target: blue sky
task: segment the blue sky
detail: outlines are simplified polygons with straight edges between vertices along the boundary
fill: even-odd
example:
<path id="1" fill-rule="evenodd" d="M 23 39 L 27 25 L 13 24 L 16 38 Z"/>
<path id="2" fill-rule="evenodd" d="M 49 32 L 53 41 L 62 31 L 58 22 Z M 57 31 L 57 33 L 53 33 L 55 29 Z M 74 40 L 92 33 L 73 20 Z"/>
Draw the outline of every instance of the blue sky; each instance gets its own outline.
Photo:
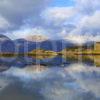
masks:
<path id="1" fill-rule="evenodd" d="M 3 0 L 1 1 L 0 2 L 0 34 L 4 34 L 11 38 L 12 39 L 23 38 L 27 39 L 27 36 L 36 35 L 43 35 L 48 37 L 51 39 L 63 39 L 78 43 L 83 43 L 87 41 L 95 41 L 99 41 L 100 35 L 100 20 L 99 22 L 100 14 L 100 0 L 94 0 L 96 1 L 91 0 Z M 17 4 L 17 8 L 16 10 L 16 6 Z M 77 38 L 78 36 L 78 40 Z"/>
<path id="2" fill-rule="evenodd" d="M 51 5 L 52 6 L 64 7 L 69 6 L 74 6 L 75 4 L 76 3 L 72 0 L 54 0 Z"/>

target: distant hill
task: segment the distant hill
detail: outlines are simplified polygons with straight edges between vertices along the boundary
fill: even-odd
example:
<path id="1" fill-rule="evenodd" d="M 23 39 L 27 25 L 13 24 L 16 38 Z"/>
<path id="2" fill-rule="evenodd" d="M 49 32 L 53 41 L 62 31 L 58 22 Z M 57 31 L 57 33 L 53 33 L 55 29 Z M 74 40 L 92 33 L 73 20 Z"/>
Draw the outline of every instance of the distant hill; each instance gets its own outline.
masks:
<path id="1" fill-rule="evenodd" d="M 74 44 L 67 41 L 59 40 L 48 40 L 41 42 L 36 42 L 28 41 L 24 39 L 19 39 L 14 41 L 17 47 L 18 49 L 19 47 L 19 52 L 29 52 L 35 49 L 39 49 L 40 47 L 40 49 L 49 50 L 56 51 L 56 52 L 60 51 L 65 48 L 73 46 Z"/>
<path id="2" fill-rule="evenodd" d="M 16 45 L 16 48 L 18 48 L 18 52 L 20 53 L 29 52 L 33 50 L 34 48 L 35 50 L 38 43 L 30 41 L 28 41 L 24 39 L 18 39 L 13 41 Z"/>
<path id="3" fill-rule="evenodd" d="M 62 40 L 49 40 L 51 39 L 46 40 L 47 38 L 41 36 L 41 37 L 39 36 L 40 41 L 41 39 L 41 43 L 38 39 L 38 37 L 35 36 L 34 38 L 32 37 L 31 39 L 35 39 L 35 37 L 38 41 L 38 42 L 34 40 L 31 40 L 31 41 L 21 38 L 23 39 L 17 39 L 12 41 L 12 40 L 7 37 L 3 35 L 0 35 L 0 45 L 1 47 L 0 52 L 13 52 L 22 53 L 29 52 L 35 49 L 41 49 L 54 51 L 58 52 L 61 51 L 66 48 L 72 48 L 77 46 L 78 48 L 78 46 L 68 41 Z M 84 44 L 83 45 L 84 48 L 93 47 L 94 43 L 93 42 L 89 42 Z"/>
<path id="4" fill-rule="evenodd" d="M 0 43 L 4 41 L 10 40 L 7 36 L 0 34 Z"/>
<path id="5" fill-rule="evenodd" d="M 33 36 L 28 36 L 24 39 L 18 39 L 13 41 L 16 42 L 17 47 L 19 48 L 19 52 L 29 52 L 33 50 L 34 49 L 40 49 L 49 50 L 56 51 L 60 51 L 65 48 L 68 47 L 75 45 L 74 44 L 68 41 L 60 40 L 52 40 L 45 36 L 39 35 L 31 35 Z"/>
<path id="6" fill-rule="evenodd" d="M 64 49 L 65 48 L 67 48 L 73 46 L 74 44 L 67 41 L 61 40 L 48 40 L 40 43 L 40 48 L 47 50 L 50 50 L 58 52 Z"/>
<path id="7" fill-rule="evenodd" d="M 0 35 L 0 52 L 4 52 L 2 53 L 9 52 L 15 52 L 15 45 L 13 41 L 7 37 L 3 35 Z"/>

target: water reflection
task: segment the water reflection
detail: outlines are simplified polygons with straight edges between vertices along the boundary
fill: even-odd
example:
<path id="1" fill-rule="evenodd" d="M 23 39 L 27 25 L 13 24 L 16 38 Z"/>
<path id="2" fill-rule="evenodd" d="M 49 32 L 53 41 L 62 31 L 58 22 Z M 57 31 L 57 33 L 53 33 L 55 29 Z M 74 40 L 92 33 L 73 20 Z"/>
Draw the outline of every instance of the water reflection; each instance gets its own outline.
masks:
<path id="1" fill-rule="evenodd" d="M 52 58 L 46 57 L 47 58 L 43 57 L 45 58 L 41 57 L 44 59 L 33 58 L 35 57 L 31 56 L 33 57 L 29 56 L 30 57 L 26 56 L 18 57 L 14 59 L 15 58 L 11 59 L 13 58 L 7 58 L 1 59 L 0 57 L 0 71 L 4 71 L 8 69 L 12 66 L 14 66 L 22 68 L 26 66 L 27 65 L 35 65 L 39 64 L 40 65 L 52 67 L 53 66 L 66 67 L 64 66 L 69 65 L 71 64 L 80 62 L 88 65 L 93 65 L 97 67 L 100 67 L 100 55 L 73 55 L 69 56 L 71 55 L 67 56 L 63 55 L 59 55 L 57 56 L 56 56 Z"/>
<path id="2" fill-rule="evenodd" d="M 0 87 L 1 87 L 0 94 L 0 98 L 2 98 L 4 100 L 9 100 L 7 99 L 13 100 L 13 97 L 17 97 L 16 98 L 15 100 L 23 100 L 21 99 L 28 100 L 26 99 L 35 100 L 62 100 L 99 100 L 100 98 L 100 94 L 99 96 L 100 91 L 100 87 L 99 89 L 100 83 L 100 70 L 98 67 L 90 66 L 80 63 L 75 63 L 77 64 L 72 64 L 65 67 L 61 67 L 53 66 L 51 68 L 49 67 L 38 65 L 28 65 L 24 68 L 13 67 L 8 70 L 4 72 L 0 73 Z M 6 85 L 3 84 L 6 82 Z M 3 80 L 1 80 L 2 77 Z"/>
<path id="3" fill-rule="evenodd" d="M 11 61 L 10 58 L 6 58 L 6 60 L 4 61 L 0 60 L 0 86 L 0 99 L 5 100 L 9 100 L 7 99 L 13 100 L 14 97 L 15 99 L 16 100 L 23 100 L 21 99 L 28 100 L 26 99 L 33 100 L 62 100 L 100 100 L 100 94 L 99 96 L 100 91 L 100 87 L 99 89 L 100 83 L 100 55 L 75 55 L 71 56 L 59 55 L 52 58 L 48 58 L 46 57 L 42 59 L 37 59 L 33 57 L 28 57 L 26 56 L 22 57 L 18 57 L 15 59 Z"/>
<path id="4" fill-rule="evenodd" d="M 95 55 L 94 58 L 94 62 L 97 67 L 100 67 L 100 55 Z"/>

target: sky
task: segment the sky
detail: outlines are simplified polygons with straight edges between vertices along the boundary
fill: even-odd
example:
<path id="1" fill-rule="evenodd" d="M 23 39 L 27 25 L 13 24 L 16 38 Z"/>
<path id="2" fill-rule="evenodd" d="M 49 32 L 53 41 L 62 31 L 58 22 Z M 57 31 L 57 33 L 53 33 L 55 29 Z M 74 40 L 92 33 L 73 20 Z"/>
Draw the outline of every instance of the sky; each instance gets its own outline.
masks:
<path id="1" fill-rule="evenodd" d="M 88 41 L 100 41 L 100 20 L 99 22 L 100 14 L 100 0 L 0 0 L 0 34 L 2 34 L 6 35 L 12 39 L 25 38 L 27 38 L 27 36 L 36 35 L 42 35 L 50 38 L 51 39 L 62 39 L 70 41 L 76 43 L 80 43 L 78 44 L 84 43 Z"/>

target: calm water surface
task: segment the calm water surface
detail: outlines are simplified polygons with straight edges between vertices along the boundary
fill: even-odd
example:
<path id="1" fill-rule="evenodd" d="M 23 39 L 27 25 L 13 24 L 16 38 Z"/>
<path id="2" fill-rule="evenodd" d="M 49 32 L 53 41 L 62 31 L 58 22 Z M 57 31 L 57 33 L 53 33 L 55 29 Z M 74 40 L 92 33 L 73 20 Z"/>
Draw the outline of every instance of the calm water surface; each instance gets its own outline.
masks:
<path id="1" fill-rule="evenodd" d="M 96 65 L 93 60 L 94 59 L 87 59 L 85 57 L 82 61 L 82 62 L 76 59 L 68 58 L 69 59 L 62 58 L 59 56 L 56 57 L 52 59 L 50 59 L 39 60 L 33 59 L 27 62 L 29 63 L 27 65 L 21 57 L 22 62 L 21 63 L 17 62 L 10 66 L 8 70 L 1 72 L 0 73 L 0 100 L 100 100 L 100 68 L 98 67 L 96 67 Z M 98 58 L 99 60 L 99 57 L 96 57 L 96 62 Z M 32 58 L 27 58 L 30 59 Z M 33 62 L 33 66 L 32 64 Z"/>

